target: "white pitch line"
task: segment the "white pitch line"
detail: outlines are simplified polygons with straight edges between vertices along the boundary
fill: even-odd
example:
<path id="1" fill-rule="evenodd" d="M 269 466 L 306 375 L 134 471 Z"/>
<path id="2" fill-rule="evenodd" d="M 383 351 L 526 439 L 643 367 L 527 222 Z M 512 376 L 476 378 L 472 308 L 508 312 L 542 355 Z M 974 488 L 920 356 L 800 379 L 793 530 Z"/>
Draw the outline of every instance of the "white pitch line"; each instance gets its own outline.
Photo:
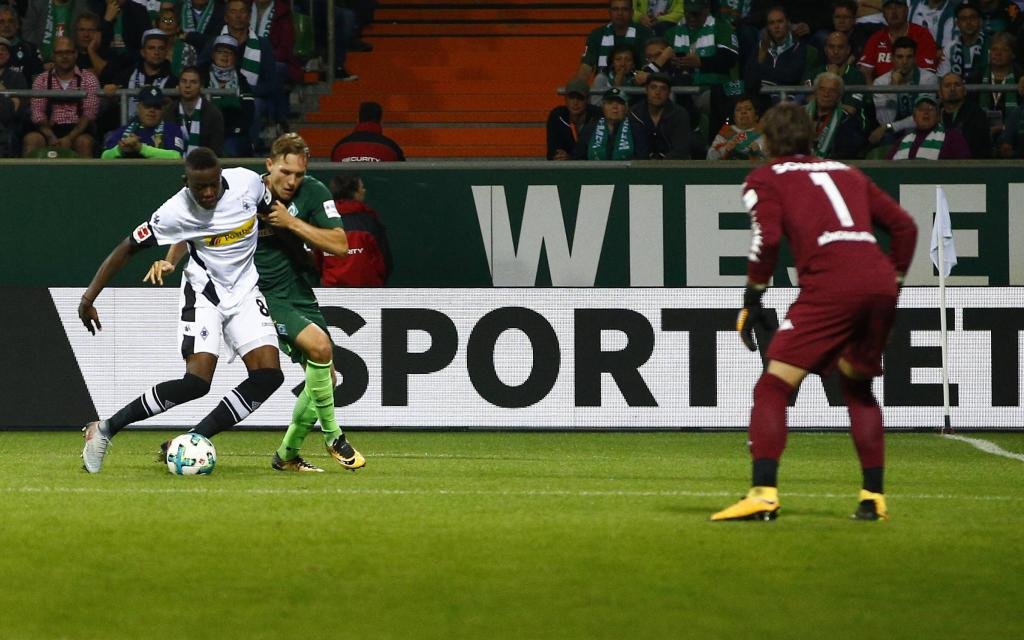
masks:
<path id="1" fill-rule="evenodd" d="M 401 496 L 449 496 L 556 497 L 580 498 L 601 497 L 655 498 L 670 497 L 734 497 L 741 491 L 653 491 L 561 490 L 523 490 L 519 491 L 497 490 L 400 489 L 335 488 L 246 488 L 234 489 L 218 487 L 182 487 L 172 488 L 120 487 L 0 487 L 0 493 L 13 494 L 19 493 L 30 494 L 127 494 L 212 494 L 235 495 L 239 494 L 260 495 L 325 494 L 336 495 Z M 890 494 L 890 499 L 992 501 L 1004 502 L 1024 500 L 1023 496 L 931 494 Z M 855 494 L 813 493 L 782 493 L 783 497 L 822 499 L 850 498 Z"/>
<path id="2" fill-rule="evenodd" d="M 1000 447 L 994 443 L 983 439 L 973 438 L 950 434 L 942 434 L 942 437 L 949 439 L 967 443 L 984 452 L 990 454 L 1024 462 L 1024 454 L 1020 454 L 1008 451 Z"/>

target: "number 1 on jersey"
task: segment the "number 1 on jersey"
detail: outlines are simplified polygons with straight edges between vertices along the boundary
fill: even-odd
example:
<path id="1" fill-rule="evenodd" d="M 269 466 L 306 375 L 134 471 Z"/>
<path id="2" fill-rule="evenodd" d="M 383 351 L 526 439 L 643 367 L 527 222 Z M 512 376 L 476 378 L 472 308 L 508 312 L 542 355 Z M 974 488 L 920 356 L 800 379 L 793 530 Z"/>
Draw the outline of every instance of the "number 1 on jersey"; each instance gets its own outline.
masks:
<path id="1" fill-rule="evenodd" d="M 823 189 L 838 219 L 843 227 L 850 227 L 854 226 L 854 222 L 844 199 L 837 186 L 829 174 L 825 172 L 810 172 L 809 175 L 812 182 L 817 186 Z"/>

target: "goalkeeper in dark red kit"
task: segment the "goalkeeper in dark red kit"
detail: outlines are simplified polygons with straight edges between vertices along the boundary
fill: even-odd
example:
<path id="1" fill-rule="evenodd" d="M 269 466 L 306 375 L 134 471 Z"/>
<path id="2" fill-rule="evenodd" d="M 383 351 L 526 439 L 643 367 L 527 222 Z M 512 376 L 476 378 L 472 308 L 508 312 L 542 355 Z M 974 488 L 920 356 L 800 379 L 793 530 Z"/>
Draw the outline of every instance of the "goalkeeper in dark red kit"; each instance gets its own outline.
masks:
<path id="1" fill-rule="evenodd" d="M 788 401 L 808 373 L 824 374 L 839 369 L 842 394 L 849 411 L 852 435 L 864 476 L 855 518 L 869 520 L 888 518 L 883 489 L 884 441 L 882 414 L 871 388 L 872 378 L 882 373 L 881 359 L 896 312 L 898 289 L 911 261 L 918 233 L 910 215 L 858 169 L 810 155 L 815 133 L 805 109 L 790 102 L 771 108 L 761 120 L 770 163 L 751 172 L 743 185 L 743 201 L 751 216 L 752 237 L 743 307 L 737 318 L 737 329 L 746 347 L 756 352 L 755 327 L 770 332 L 776 324 L 760 302 L 776 266 L 779 245 L 785 235 L 796 262 L 800 293 L 772 337 L 766 353 L 768 367 L 755 385 L 748 436 L 753 461 L 752 488 L 742 500 L 711 516 L 711 520 L 772 520 L 778 515 L 777 471 L 787 436 L 786 414 Z M 881 227 L 892 237 L 888 257 L 878 246 L 872 228 Z"/>

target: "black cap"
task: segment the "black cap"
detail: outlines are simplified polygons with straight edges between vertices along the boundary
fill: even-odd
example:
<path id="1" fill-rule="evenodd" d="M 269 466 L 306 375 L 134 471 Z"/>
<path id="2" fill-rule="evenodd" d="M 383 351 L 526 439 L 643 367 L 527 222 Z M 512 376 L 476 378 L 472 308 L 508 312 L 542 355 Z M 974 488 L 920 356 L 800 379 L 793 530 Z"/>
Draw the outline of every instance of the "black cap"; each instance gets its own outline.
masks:
<path id="1" fill-rule="evenodd" d="M 164 96 L 161 89 L 157 86 L 152 85 L 148 85 L 141 88 L 137 94 L 137 98 L 141 104 L 148 106 L 163 106 Z"/>
<path id="2" fill-rule="evenodd" d="M 605 102 L 618 100 L 624 104 L 627 102 L 624 93 L 617 87 L 613 87 L 607 91 L 603 94 L 602 99 Z"/>
<path id="3" fill-rule="evenodd" d="M 671 79 L 667 74 L 659 72 L 648 73 L 645 85 L 649 84 L 656 81 L 665 83 L 666 85 L 671 86 Z"/>

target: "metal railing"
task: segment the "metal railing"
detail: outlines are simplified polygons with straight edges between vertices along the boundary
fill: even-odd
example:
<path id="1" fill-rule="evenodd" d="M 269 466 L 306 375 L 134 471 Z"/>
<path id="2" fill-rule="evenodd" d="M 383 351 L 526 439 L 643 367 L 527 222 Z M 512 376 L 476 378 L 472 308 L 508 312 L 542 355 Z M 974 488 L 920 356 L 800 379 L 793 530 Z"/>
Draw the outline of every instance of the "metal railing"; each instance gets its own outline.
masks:
<path id="1" fill-rule="evenodd" d="M 878 93 L 938 93 L 939 85 L 845 85 L 844 94 L 857 93 L 873 94 Z M 790 94 L 813 94 L 814 88 L 808 85 L 763 85 L 760 90 L 760 94 L 779 94 L 782 99 L 786 99 Z M 968 93 L 1009 93 L 1019 91 L 1017 84 L 968 84 L 964 86 Z M 670 90 L 673 95 L 695 95 L 703 91 L 703 87 L 692 85 L 685 86 L 673 86 Z M 645 87 L 630 86 L 618 88 L 621 92 L 630 95 L 641 95 L 645 93 Z M 589 95 L 603 95 L 607 90 L 595 90 L 591 89 Z M 556 94 L 565 95 L 565 86 L 557 87 Z"/>
<path id="2" fill-rule="evenodd" d="M 936 85 L 845 85 L 844 94 L 857 93 L 872 94 L 911 93 L 915 94 L 924 93 L 937 93 L 940 87 Z M 813 87 L 806 85 L 762 85 L 760 94 L 779 94 L 781 99 L 785 99 L 791 94 L 812 94 L 814 91 Z M 964 86 L 968 93 L 1003 93 L 1018 92 L 1018 84 L 968 84 Z"/>
<path id="3" fill-rule="evenodd" d="M 81 99 L 91 95 L 95 95 L 100 98 L 107 98 L 118 97 L 120 104 L 120 119 L 121 125 L 126 124 L 130 118 L 128 106 L 131 99 L 138 95 L 139 90 L 122 88 L 112 94 L 102 90 L 94 94 L 83 90 L 36 90 L 32 89 L 16 90 L 6 89 L 0 90 L 0 95 L 14 97 L 76 99 Z M 202 89 L 201 94 L 211 96 L 239 96 L 238 91 L 229 89 L 211 89 Z M 162 94 L 171 97 L 176 97 L 180 95 L 179 89 L 165 89 Z"/>

